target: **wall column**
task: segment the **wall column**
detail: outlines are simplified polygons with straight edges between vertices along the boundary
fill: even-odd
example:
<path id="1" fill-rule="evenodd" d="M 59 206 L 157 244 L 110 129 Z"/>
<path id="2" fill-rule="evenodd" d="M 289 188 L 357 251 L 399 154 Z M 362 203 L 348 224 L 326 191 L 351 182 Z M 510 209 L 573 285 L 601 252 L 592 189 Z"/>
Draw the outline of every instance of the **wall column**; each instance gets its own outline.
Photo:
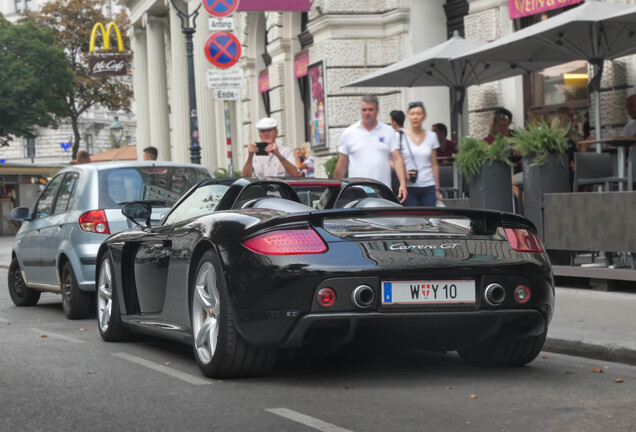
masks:
<path id="1" fill-rule="evenodd" d="M 134 88 L 134 101 L 137 124 L 136 131 L 136 143 L 138 156 L 141 155 L 143 148 L 149 146 L 151 141 L 149 133 L 150 128 L 149 115 L 149 111 L 148 90 L 146 78 L 148 76 L 146 31 L 142 28 L 135 28 L 132 35 L 133 65 L 134 72 L 133 76 Z"/>
<path id="2" fill-rule="evenodd" d="M 170 14 L 171 79 L 170 86 L 171 130 L 170 141 L 172 144 L 172 160 L 176 162 L 190 162 L 190 129 L 187 64 L 185 41 L 185 37 L 181 29 L 181 22 L 174 7 L 169 4 Z M 175 3 L 181 11 L 187 11 L 187 6 L 182 2 L 178 0 Z"/>
<path id="3" fill-rule="evenodd" d="M 147 28 L 148 82 L 149 120 L 150 144 L 158 149 L 159 160 L 171 160 L 168 104 L 167 90 L 166 63 L 164 28 L 165 23 L 163 19 L 146 13 L 144 19 Z"/>

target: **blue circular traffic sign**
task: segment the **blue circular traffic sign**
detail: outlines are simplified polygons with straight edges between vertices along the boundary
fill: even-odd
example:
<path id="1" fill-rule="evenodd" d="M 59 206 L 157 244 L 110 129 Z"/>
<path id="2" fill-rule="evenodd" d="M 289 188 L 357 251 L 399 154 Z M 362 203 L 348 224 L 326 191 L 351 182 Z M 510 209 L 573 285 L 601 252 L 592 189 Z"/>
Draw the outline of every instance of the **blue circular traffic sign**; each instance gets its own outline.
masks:
<path id="1" fill-rule="evenodd" d="M 236 36 L 229 32 L 220 31 L 212 34 L 208 39 L 205 46 L 205 55 L 212 65 L 221 68 L 229 68 L 238 62 L 240 58 L 242 49 L 240 42 Z"/>
<path id="2" fill-rule="evenodd" d="M 203 6 L 210 15 L 220 18 L 225 17 L 233 13 L 237 8 L 240 0 L 202 0 Z"/>

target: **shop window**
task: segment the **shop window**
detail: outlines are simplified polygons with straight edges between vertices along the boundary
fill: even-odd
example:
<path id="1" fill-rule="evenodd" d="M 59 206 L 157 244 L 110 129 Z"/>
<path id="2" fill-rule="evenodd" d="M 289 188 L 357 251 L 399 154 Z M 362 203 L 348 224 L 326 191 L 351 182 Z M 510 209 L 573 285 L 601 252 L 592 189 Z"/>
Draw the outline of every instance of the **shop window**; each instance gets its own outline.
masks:
<path id="1" fill-rule="evenodd" d="M 94 138 L 92 134 L 86 134 L 85 138 L 86 144 L 86 150 L 87 150 L 89 154 L 93 154 L 93 146 Z"/>
<path id="2" fill-rule="evenodd" d="M 36 156 L 36 148 L 35 137 L 27 137 L 25 141 L 24 152 L 24 157 L 34 159 Z"/>

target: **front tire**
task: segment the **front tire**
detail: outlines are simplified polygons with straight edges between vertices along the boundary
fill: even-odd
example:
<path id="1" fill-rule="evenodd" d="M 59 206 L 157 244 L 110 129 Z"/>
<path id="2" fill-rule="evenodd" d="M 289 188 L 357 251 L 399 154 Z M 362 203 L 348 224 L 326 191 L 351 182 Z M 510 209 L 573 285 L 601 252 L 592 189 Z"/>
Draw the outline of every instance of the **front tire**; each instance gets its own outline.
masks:
<path id="1" fill-rule="evenodd" d="M 84 318 L 88 315 L 90 307 L 90 294 L 81 290 L 78 285 L 71 264 L 67 261 L 63 267 L 62 280 L 62 303 L 64 312 L 68 319 L 80 319 Z"/>
<path id="2" fill-rule="evenodd" d="M 14 257 L 11 262 L 8 272 L 8 286 L 10 297 L 15 305 L 21 307 L 35 306 L 38 302 L 41 296 L 41 292 L 27 287 L 23 279 L 18 259 Z"/>
<path id="3" fill-rule="evenodd" d="M 537 357 L 544 345 L 547 334 L 547 327 L 544 332 L 537 336 L 531 336 L 515 340 L 500 341 L 496 340 L 492 340 L 470 347 L 458 350 L 460 357 L 467 363 L 478 366 L 521 366 L 531 362 Z"/>
<path id="4" fill-rule="evenodd" d="M 109 342 L 117 342 L 127 339 L 127 330 L 122 322 L 116 285 L 114 279 L 114 273 L 111 256 L 107 252 L 102 259 L 100 264 L 96 290 L 97 302 L 97 316 L 99 332 L 103 340 Z"/>
<path id="5" fill-rule="evenodd" d="M 270 371 L 275 361 L 276 355 L 276 349 L 255 347 L 247 343 L 235 329 L 231 302 L 219 261 L 213 251 L 208 251 L 202 257 L 197 267 L 191 291 L 191 318 L 194 352 L 198 366 L 205 375 L 212 378 L 224 378 L 262 375 Z"/>

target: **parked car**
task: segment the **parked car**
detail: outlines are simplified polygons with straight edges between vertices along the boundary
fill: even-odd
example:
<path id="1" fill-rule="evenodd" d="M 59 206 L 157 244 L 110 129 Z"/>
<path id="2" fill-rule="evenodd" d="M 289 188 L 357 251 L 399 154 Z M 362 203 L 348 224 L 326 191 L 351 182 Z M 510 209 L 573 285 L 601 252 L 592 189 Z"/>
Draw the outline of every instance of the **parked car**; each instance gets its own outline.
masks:
<path id="1" fill-rule="evenodd" d="M 40 195 L 32 208 L 18 207 L 11 212 L 11 220 L 23 222 L 16 236 L 8 276 L 9 293 L 16 306 L 32 306 L 38 303 L 42 290 L 61 294 L 64 313 L 71 319 L 83 318 L 88 314 L 92 295 L 95 290 L 95 268 L 97 252 L 100 244 L 111 234 L 133 228 L 133 224 L 122 215 L 121 209 L 126 202 L 141 200 L 154 206 L 148 223 L 156 223 L 182 195 L 199 182 L 213 177 L 211 171 L 199 165 L 162 162 L 139 162 L 133 161 L 84 164 L 67 167 L 54 176 Z"/>
<path id="2" fill-rule="evenodd" d="M 479 365 L 523 365 L 533 360 L 543 347 L 554 306 L 554 283 L 550 262 L 532 223 L 522 216 L 498 211 L 401 206 L 393 200 L 375 196 L 386 186 L 376 189 L 373 181 L 340 181 L 306 180 L 254 179 L 242 178 L 228 186 L 216 180 L 204 181 L 182 198 L 155 228 L 147 224 L 152 208 L 143 202 L 127 204 L 121 211 L 142 228 L 112 235 L 100 246 L 97 258 L 97 315 L 99 332 L 105 341 L 122 341 L 132 332 L 145 333 L 193 345 L 197 364 L 206 376 L 218 378 L 265 374 L 273 366 L 279 348 L 291 349 L 311 344 L 329 351 L 365 338 L 377 345 L 398 343 L 413 347 L 457 350 L 464 360 Z M 300 202 L 297 191 L 321 190 L 307 202 L 318 202 L 327 194 L 334 206 L 320 210 Z"/>

